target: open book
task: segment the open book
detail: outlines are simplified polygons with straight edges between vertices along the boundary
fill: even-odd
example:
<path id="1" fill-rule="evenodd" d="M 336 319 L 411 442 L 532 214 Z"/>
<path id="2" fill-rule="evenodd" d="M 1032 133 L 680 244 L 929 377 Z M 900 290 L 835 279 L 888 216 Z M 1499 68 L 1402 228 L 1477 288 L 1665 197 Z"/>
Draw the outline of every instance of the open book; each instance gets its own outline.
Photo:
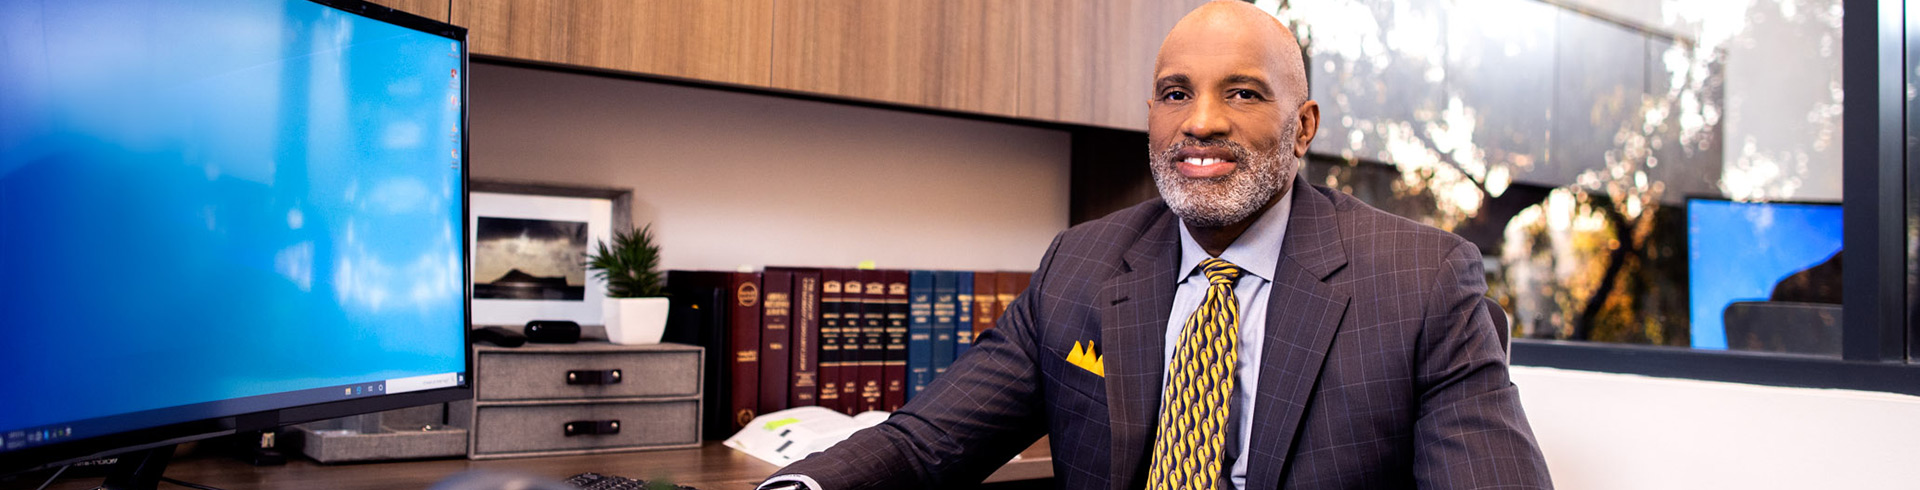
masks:
<path id="1" fill-rule="evenodd" d="M 859 430 L 878 425 L 889 416 L 890 412 L 870 411 L 850 416 L 825 408 L 811 406 L 783 410 L 756 417 L 743 429 L 724 442 L 728 446 L 775 465 L 783 467 L 816 452 L 822 451 L 846 439 Z"/>

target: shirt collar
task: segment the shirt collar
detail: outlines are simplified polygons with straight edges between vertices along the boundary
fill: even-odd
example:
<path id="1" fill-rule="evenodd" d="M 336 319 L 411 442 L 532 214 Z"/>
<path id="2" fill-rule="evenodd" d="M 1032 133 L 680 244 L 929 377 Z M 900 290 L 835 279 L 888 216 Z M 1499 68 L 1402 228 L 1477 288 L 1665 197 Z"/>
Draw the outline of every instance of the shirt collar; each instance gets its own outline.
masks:
<path id="1" fill-rule="evenodd" d="M 1274 275 L 1290 217 L 1292 185 L 1287 192 L 1221 254 L 1220 258 L 1241 268 L 1248 273 L 1271 282 Z M 1180 263 L 1182 273 L 1176 282 L 1184 282 L 1198 273 L 1197 268 L 1202 261 L 1212 257 L 1193 238 L 1182 220 L 1178 226 L 1182 250 Z"/>

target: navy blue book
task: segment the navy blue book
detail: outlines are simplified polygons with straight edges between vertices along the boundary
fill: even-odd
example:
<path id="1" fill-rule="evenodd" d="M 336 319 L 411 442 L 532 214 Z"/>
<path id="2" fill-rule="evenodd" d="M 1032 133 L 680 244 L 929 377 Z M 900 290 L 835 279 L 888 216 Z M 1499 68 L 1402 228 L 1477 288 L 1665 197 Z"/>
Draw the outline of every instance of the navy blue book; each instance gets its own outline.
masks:
<path id="1" fill-rule="evenodd" d="M 932 307 L 932 370 L 934 378 L 945 372 L 952 362 L 956 344 L 957 282 L 957 273 L 952 271 L 935 271 L 934 276 Z"/>
<path id="2" fill-rule="evenodd" d="M 973 325 L 975 320 L 974 309 L 975 298 L 973 289 L 975 281 L 973 272 L 967 271 L 955 272 L 956 278 L 956 300 L 957 310 L 955 322 L 955 346 L 953 354 L 955 360 L 972 345 L 974 338 L 974 330 Z"/>
<path id="3" fill-rule="evenodd" d="M 934 288 L 934 271 L 914 270 L 910 272 L 909 287 L 908 377 L 910 389 L 907 394 L 909 400 L 925 390 L 932 379 L 933 351 L 932 341 L 931 300 Z"/>

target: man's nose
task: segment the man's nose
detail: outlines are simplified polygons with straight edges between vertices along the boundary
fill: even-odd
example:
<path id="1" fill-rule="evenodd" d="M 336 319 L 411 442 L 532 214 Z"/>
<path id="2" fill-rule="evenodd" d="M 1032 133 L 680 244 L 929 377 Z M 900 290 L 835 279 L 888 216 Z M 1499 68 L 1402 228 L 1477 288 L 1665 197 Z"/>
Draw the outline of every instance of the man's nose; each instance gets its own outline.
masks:
<path id="1" fill-rule="evenodd" d="M 1192 109 L 1182 126 L 1182 132 L 1189 138 L 1199 140 L 1211 140 L 1225 136 L 1230 126 L 1224 115 L 1220 102 L 1209 97 L 1201 97 L 1192 104 Z"/>

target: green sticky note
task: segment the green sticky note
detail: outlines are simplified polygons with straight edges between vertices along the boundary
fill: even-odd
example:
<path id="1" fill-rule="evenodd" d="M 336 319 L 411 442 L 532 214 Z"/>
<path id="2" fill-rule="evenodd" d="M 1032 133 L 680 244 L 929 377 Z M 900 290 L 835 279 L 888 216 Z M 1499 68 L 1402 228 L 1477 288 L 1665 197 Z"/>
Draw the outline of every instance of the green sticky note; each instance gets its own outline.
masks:
<path id="1" fill-rule="evenodd" d="M 787 418 L 769 422 L 765 425 L 765 429 L 771 431 L 787 425 L 800 422 L 797 418 Z"/>

